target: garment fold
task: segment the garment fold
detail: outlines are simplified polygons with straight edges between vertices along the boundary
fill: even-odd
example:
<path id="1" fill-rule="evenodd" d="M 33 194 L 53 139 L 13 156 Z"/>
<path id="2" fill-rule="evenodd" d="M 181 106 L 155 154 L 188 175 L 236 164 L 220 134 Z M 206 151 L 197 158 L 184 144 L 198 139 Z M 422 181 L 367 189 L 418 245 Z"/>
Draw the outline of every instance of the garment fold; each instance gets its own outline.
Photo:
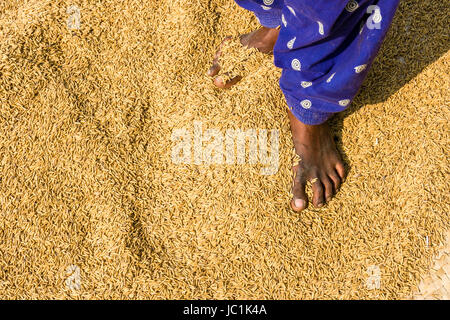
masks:
<path id="1" fill-rule="evenodd" d="M 393 19 L 400 0 L 337 0 L 333 1 L 321 0 L 236 0 L 238 5 L 253 12 L 263 26 L 271 28 L 281 26 L 279 36 L 274 48 L 274 64 L 283 71 L 279 82 L 289 108 L 298 119 L 306 124 L 315 125 L 323 123 L 335 113 L 343 111 L 348 107 L 360 88 L 379 50 Z"/>

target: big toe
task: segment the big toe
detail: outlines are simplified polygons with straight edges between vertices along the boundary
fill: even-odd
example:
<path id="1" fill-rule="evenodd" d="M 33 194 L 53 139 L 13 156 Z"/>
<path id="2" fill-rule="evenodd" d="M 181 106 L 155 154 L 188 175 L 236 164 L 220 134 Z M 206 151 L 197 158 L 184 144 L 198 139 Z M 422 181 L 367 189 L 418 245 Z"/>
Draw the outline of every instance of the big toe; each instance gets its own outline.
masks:
<path id="1" fill-rule="evenodd" d="M 295 199 L 295 197 L 294 197 L 291 202 L 291 206 L 294 211 L 299 212 L 307 208 L 307 202 L 303 199 L 298 199 L 300 198 Z"/>
<path id="2" fill-rule="evenodd" d="M 299 212 L 305 209 L 306 209 L 308 201 L 307 200 L 307 195 L 305 191 L 306 184 L 306 180 L 300 175 L 295 175 L 297 176 L 294 176 L 293 188 L 292 193 L 293 193 L 293 197 L 291 201 L 291 206 L 294 211 Z"/>
<path id="3" fill-rule="evenodd" d="M 224 81 L 223 77 L 219 76 L 215 78 L 214 79 L 214 83 L 218 88 L 223 89 L 228 89 L 230 88 L 241 80 L 242 78 L 241 76 L 237 76 L 227 81 Z"/>

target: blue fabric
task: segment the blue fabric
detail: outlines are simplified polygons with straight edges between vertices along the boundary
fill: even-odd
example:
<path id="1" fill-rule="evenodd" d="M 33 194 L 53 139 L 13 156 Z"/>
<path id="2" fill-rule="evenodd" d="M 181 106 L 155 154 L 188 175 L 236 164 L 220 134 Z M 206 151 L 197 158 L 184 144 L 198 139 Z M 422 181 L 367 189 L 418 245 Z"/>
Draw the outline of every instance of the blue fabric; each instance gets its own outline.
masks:
<path id="1" fill-rule="evenodd" d="M 280 86 L 286 98 L 287 104 L 297 118 L 304 123 L 314 125 L 323 123 L 335 113 L 345 110 L 356 95 L 380 47 L 394 16 L 399 0 L 271 0 L 236 0 L 237 4 L 254 13 L 262 25 L 271 28 L 281 25 L 280 33 L 274 48 L 274 61 L 276 66 L 283 69 L 280 81 Z"/>

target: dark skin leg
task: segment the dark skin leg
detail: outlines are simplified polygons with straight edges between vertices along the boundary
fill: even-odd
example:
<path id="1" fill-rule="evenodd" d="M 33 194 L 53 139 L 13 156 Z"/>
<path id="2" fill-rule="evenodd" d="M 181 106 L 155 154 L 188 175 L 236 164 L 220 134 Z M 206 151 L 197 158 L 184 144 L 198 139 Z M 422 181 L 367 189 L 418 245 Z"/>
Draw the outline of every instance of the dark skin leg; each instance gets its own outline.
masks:
<path id="1" fill-rule="evenodd" d="M 339 153 L 336 148 L 332 133 L 327 122 L 320 125 L 308 125 L 304 124 L 293 115 L 291 111 L 288 112 L 295 150 L 301 159 L 298 165 L 293 167 L 294 178 L 293 189 L 293 198 L 291 202 L 291 207 L 296 211 L 300 211 L 306 208 L 308 204 L 308 199 L 304 189 L 308 180 L 312 183 L 313 196 L 312 203 L 317 207 L 321 207 L 331 200 L 345 178 L 345 169 Z"/>
<path id="2" fill-rule="evenodd" d="M 309 180 L 312 184 L 313 194 L 312 202 L 314 206 L 321 207 L 331 200 L 345 178 L 345 169 L 340 155 L 336 148 L 329 125 L 326 123 L 319 125 L 308 125 L 304 124 L 293 115 L 291 111 L 288 112 L 295 150 L 301 159 L 298 165 L 293 167 L 293 198 L 291 201 L 291 206 L 293 210 L 299 212 L 307 208 L 309 202 L 305 190 L 306 184 Z M 278 36 L 279 30 L 262 27 L 254 32 L 241 36 L 241 43 L 246 47 L 259 49 L 261 52 L 271 54 Z M 241 77 L 236 77 L 224 83 L 220 77 L 216 77 L 220 70 L 220 66 L 218 60 L 221 54 L 221 47 L 225 42 L 231 40 L 227 37 L 222 43 L 215 55 L 212 67 L 208 70 L 208 75 L 214 78 L 214 82 L 217 87 L 224 89 L 229 88 L 241 80 Z"/>

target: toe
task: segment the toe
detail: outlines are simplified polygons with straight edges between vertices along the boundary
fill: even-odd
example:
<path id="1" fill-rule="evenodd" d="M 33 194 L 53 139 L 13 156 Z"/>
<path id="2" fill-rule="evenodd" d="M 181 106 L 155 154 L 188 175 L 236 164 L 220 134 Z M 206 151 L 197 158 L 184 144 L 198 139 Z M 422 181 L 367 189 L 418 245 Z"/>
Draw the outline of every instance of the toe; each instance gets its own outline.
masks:
<path id="1" fill-rule="evenodd" d="M 214 78 L 214 84 L 218 87 L 223 89 L 225 86 L 225 84 L 223 78 L 219 76 L 219 77 Z"/>
<path id="2" fill-rule="evenodd" d="M 294 211 L 299 212 L 303 210 L 307 207 L 307 196 L 305 191 L 306 183 L 306 179 L 304 179 L 300 173 L 294 177 L 293 192 L 293 198 L 291 201 L 291 206 Z"/>
<path id="3" fill-rule="evenodd" d="M 310 182 L 312 183 L 313 197 L 313 202 L 314 206 L 318 207 L 322 207 L 325 203 L 324 192 L 324 187 L 320 179 L 315 178 Z"/>
<path id="4" fill-rule="evenodd" d="M 332 182 L 329 178 L 328 176 L 324 175 L 321 179 L 321 181 L 324 187 L 324 191 L 326 202 L 329 202 L 332 198 L 334 194 L 334 187 Z"/>
<path id="5" fill-rule="evenodd" d="M 228 89 L 230 88 L 242 79 L 242 77 L 238 76 L 237 76 L 226 82 L 224 82 L 223 78 L 220 76 L 219 76 L 214 79 L 214 84 L 219 88 L 224 89 Z"/>
<path id="6" fill-rule="evenodd" d="M 342 181 L 346 180 L 345 179 L 345 174 L 346 176 L 345 171 L 344 164 L 341 162 L 339 162 L 337 163 L 335 168 L 338 174 Z"/>
<path id="7" fill-rule="evenodd" d="M 306 200 L 298 198 L 296 200 L 294 196 L 294 199 L 292 199 L 291 204 L 292 209 L 297 212 L 303 211 L 307 207 L 307 203 Z"/>
<path id="8" fill-rule="evenodd" d="M 222 49 L 225 43 L 231 40 L 233 38 L 229 37 L 226 37 L 219 46 L 214 56 L 214 57 L 212 65 L 208 71 L 207 70 L 207 75 L 212 77 L 216 76 L 219 72 L 221 68 L 219 62 L 219 58 L 221 57 L 222 53 Z"/>
<path id="9" fill-rule="evenodd" d="M 213 65 L 210 68 L 207 73 L 207 75 L 213 77 L 217 75 L 219 73 L 220 69 L 221 69 L 219 64 L 214 62 L 213 61 Z"/>
<path id="10" fill-rule="evenodd" d="M 338 173 L 334 170 L 327 174 L 333 183 L 335 192 L 340 188 L 341 183 L 341 179 Z"/>

